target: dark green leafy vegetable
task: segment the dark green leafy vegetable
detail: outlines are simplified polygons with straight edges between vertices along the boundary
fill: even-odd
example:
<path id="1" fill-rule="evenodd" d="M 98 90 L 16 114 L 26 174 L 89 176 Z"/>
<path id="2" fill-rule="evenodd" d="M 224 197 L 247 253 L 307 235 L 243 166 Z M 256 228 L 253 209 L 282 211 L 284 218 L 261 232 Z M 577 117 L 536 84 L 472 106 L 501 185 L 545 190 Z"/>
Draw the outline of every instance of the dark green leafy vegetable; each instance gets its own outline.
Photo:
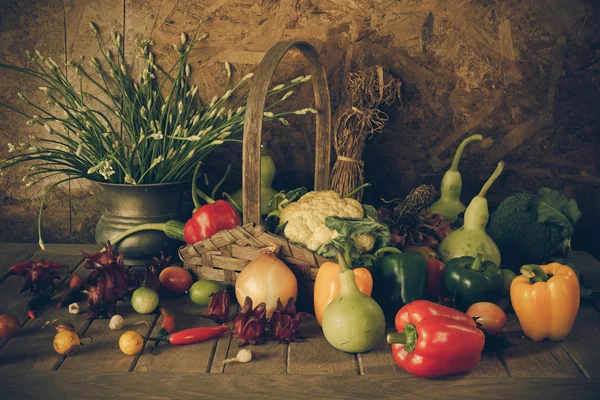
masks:
<path id="1" fill-rule="evenodd" d="M 562 236 L 567 237 L 572 236 L 574 232 L 576 223 L 582 215 L 575 200 L 569 200 L 561 193 L 555 190 L 543 188 L 538 193 L 538 195 L 531 200 L 528 206 L 528 211 L 537 217 L 537 222 L 540 223 L 555 225 L 562 228 Z"/>
<path id="2" fill-rule="evenodd" d="M 576 203 L 572 200 L 568 200 L 559 192 L 544 188 L 539 191 L 538 195 L 527 193 L 518 193 L 506 198 L 491 215 L 486 231 L 499 248 L 502 258 L 502 266 L 518 272 L 521 266 L 527 264 L 542 264 L 546 262 L 553 256 L 567 256 L 570 251 L 570 237 L 573 233 L 577 222 L 581 215 Z"/>

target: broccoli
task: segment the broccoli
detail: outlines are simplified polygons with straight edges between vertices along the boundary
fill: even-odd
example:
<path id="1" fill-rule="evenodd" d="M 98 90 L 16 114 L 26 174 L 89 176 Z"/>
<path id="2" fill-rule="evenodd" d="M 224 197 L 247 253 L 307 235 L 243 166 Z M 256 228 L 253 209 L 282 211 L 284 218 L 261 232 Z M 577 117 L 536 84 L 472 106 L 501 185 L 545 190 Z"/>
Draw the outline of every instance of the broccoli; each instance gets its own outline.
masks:
<path id="1" fill-rule="evenodd" d="M 526 193 L 520 193 L 507 197 L 491 215 L 486 230 L 489 236 L 494 240 L 500 251 L 502 259 L 502 267 L 518 272 L 521 266 L 525 264 L 541 264 L 547 262 L 551 256 L 559 254 L 565 257 L 570 249 L 570 237 L 573 232 L 576 221 L 581 215 L 574 200 L 568 201 L 561 193 L 548 189 L 541 189 L 538 195 Z"/>

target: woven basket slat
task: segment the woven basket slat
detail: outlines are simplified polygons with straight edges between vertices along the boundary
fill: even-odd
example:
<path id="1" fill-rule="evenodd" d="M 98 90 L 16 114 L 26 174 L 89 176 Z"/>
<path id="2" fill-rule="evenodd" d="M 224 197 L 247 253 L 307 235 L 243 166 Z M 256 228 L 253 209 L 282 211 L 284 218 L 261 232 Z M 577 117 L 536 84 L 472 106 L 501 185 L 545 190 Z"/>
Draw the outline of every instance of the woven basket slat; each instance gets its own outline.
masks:
<path id="1" fill-rule="evenodd" d="M 217 268 L 225 270 L 231 270 L 239 272 L 248 264 L 248 261 L 230 257 L 224 256 L 213 256 L 212 258 L 213 264 L 213 268 Z"/>
<path id="2" fill-rule="evenodd" d="M 292 254 L 290 247 L 290 243 L 283 237 L 277 236 L 272 234 L 268 232 L 265 232 L 257 238 L 262 242 L 266 244 L 271 247 L 274 246 L 280 248 L 280 254 L 287 256 L 291 256 Z"/>
<path id="3" fill-rule="evenodd" d="M 314 108 L 318 110 L 316 118 L 315 165 L 315 190 L 325 190 L 329 188 L 331 145 L 331 116 L 329 91 L 327 85 L 327 76 L 318 53 L 310 43 L 299 41 L 283 41 L 276 44 L 268 51 L 255 72 L 253 84 L 249 93 L 244 124 L 242 172 L 243 212 L 244 225 L 223 231 L 192 245 L 182 246 L 179 250 L 179 255 L 185 266 L 203 279 L 215 280 L 232 284 L 245 266 L 267 249 L 277 247 L 280 256 L 288 265 L 297 277 L 300 291 L 312 299 L 312 288 L 319 266 L 328 260 L 303 247 L 289 242 L 286 238 L 267 232 L 261 224 L 260 207 L 260 152 L 262 124 L 265 102 L 272 75 L 282 58 L 290 49 L 295 48 L 307 59 L 315 99 Z"/>

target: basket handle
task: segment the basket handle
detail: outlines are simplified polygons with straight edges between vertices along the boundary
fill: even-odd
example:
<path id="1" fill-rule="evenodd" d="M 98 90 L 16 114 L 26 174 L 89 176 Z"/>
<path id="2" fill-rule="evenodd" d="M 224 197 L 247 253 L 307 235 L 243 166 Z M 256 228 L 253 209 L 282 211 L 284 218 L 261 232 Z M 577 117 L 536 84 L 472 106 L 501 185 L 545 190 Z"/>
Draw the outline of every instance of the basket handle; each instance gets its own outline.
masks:
<path id="1" fill-rule="evenodd" d="M 298 49 L 308 61 L 313 83 L 315 102 L 315 107 L 318 111 L 316 118 L 316 138 L 315 171 L 314 179 L 315 185 L 315 190 L 325 190 L 329 188 L 329 184 L 331 149 L 331 128 L 330 123 L 331 117 L 330 100 L 326 74 L 319 55 L 315 48 L 309 42 L 299 41 L 282 41 L 275 44 L 267 53 L 259 65 L 254 76 L 254 83 L 249 93 L 244 124 L 243 143 L 242 185 L 243 199 L 243 214 L 244 224 L 249 223 L 259 224 L 261 220 L 260 207 L 260 150 L 263 115 L 268 89 L 273 73 L 286 52 L 292 48 Z"/>

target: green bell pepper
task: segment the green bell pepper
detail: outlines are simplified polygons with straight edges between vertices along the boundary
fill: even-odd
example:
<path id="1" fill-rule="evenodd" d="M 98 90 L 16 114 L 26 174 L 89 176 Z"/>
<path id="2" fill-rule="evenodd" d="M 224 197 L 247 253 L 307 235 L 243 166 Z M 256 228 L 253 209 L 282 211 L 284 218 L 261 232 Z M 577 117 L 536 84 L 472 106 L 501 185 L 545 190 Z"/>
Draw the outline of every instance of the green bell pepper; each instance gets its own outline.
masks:
<path id="1" fill-rule="evenodd" d="M 453 259 L 447 264 L 444 276 L 444 284 L 446 292 L 449 296 L 454 298 L 459 308 L 464 310 L 474 303 L 489 301 L 493 302 L 497 300 L 503 295 L 504 287 L 504 275 L 500 268 L 490 261 L 482 261 L 483 254 L 478 254 L 476 258 L 465 256 Z"/>
<path id="2" fill-rule="evenodd" d="M 394 318 L 398 310 L 406 304 L 416 300 L 425 298 L 425 290 L 427 282 L 428 267 L 424 256 L 419 253 L 400 253 L 399 249 L 391 248 L 382 248 L 375 255 L 377 259 L 372 269 L 373 283 L 373 298 L 380 304 L 387 318 Z M 391 252 L 395 253 L 380 257 L 378 256 L 383 252 Z"/>

